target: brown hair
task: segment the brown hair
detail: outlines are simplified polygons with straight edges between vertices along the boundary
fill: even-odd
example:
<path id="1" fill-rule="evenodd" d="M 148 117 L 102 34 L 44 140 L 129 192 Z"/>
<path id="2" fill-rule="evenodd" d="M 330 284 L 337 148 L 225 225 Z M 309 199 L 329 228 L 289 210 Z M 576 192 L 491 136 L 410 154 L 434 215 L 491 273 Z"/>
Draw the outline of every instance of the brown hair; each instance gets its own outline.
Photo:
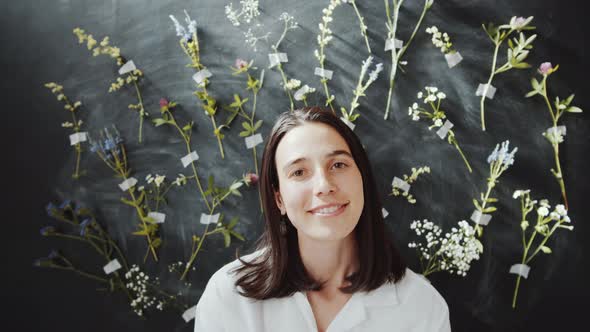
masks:
<path id="1" fill-rule="evenodd" d="M 261 254 L 249 261 L 243 260 L 237 255 L 242 265 L 233 270 L 239 275 L 235 285 L 243 296 L 260 300 L 289 296 L 298 291 L 320 290 L 322 283 L 312 279 L 306 271 L 300 256 L 297 237 L 297 231 L 287 218 L 286 223 L 287 234 L 282 235 L 280 229 L 281 213 L 276 204 L 274 192 L 279 190 L 279 184 L 275 161 L 276 150 L 281 140 L 290 130 L 307 122 L 316 122 L 328 125 L 336 130 L 345 140 L 360 171 L 363 180 L 364 206 L 355 233 L 358 246 L 359 270 L 347 278 L 351 285 L 340 289 L 346 293 L 374 290 L 386 282 L 397 282 L 404 276 L 406 265 L 396 248 L 390 240 L 389 234 L 383 220 L 381 201 L 367 155 L 360 141 L 353 131 L 330 111 L 315 106 L 281 114 L 274 125 L 264 150 L 260 172 L 261 176 L 259 182 L 264 211 L 265 228 L 255 247 Z"/>

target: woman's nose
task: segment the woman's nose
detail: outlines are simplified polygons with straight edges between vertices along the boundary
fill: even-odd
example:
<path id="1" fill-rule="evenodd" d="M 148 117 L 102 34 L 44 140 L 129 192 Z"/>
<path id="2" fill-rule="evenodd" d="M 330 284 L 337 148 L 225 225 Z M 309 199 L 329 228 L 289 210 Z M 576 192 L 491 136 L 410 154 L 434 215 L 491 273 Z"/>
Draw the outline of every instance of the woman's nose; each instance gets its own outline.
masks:
<path id="1" fill-rule="evenodd" d="M 337 188 L 330 174 L 326 174 L 326 171 L 318 171 L 315 177 L 314 184 L 314 195 L 318 196 L 327 194 L 333 192 L 337 191 Z"/>

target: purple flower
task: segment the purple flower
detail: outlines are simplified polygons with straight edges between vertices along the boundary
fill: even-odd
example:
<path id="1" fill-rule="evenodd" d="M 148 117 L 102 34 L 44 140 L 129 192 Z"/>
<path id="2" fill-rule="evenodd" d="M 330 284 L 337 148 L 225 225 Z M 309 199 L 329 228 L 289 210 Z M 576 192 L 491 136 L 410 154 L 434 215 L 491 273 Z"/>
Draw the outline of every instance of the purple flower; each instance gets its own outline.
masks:
<path id="1" fill-rule="evenodd" d="M 553 67 L 551 63 L 549 62 L 544 62 L 539 66 L 538 70 L 542 75 L 546 75 L 550 74 L 553 70 Z"/>
<path id="2" fill-rule="evenodd" d="M 48 258 L 52 260 L 58 258 L 60 256 L 57 250 L 52 250 L 49 255 Z"/>
<path id="3" fill-rule="evenodd" d="M 88 218 L 84 220 L 80 223 L 80 236 L 84 237 L 86 234 L 88 225 L 91 221 L 92 220 Z"/>
<path id="4" fill-rule="evenodd" d="M 247 67 L 248 66 L 248 62 L 242 59 L 238 58 L 235 62 L 235 67 L 240 70 Z"/>
<path id="5" fill-rule="evenodd" d="M 40 234 L 44 236 L 46 236 L 54 234 L 56 231 L 55 227 L 51 226 L 46 226 L 40 229 Z"/>
<path id="6" fill-rule="evenodd" d="M 54 216 L 55 210 L 58 208 L 52 203 L 48 203 L 46 207 L 46 211 L 49 216 L 52 217 Z"/>
<path id="7" fill-rule="evenodd" d="M 249 173 L 244 176 L 244 180 L 247 185 L 254 185 L 258 182 L 259 178 L 257 174 L 253 173 Z"/>
<path id="8" fill-rule="evenodd" d="M 165 98 L 161 98 L 159 102 L 160 108 L 163 108 L 168 107 L 169 102 Z"/>
<path id="9" fill-rule="evenodd" d="M 64 200 L 59 206 L 59 209 L 71 208 L 72 207 L 71 204 L 72 203 L 71 200 L 67 199 L 68 200 Z"/>

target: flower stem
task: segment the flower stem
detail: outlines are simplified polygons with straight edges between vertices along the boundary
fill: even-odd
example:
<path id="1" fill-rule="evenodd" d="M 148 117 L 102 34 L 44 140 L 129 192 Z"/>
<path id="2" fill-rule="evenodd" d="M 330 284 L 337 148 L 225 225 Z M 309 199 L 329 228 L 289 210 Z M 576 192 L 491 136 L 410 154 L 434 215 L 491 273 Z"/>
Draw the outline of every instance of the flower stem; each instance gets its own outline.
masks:
<path id="1" fill-rule="evenodd" d="M 484 116 L 485 108 L 485 100 L 487 93 L 488 88 L 489 88 L 494 76 L 497 59 L 498 51 L 499 51 L 500 43 L 497 38 L 494 40 L 495 46 L 493 57 L 492 66 L 491 72 L 481 97 L 480 102 L 480 111 L 482 130 L 484 131 L 486 130 L 485 123 L 485 114 Z"/>
<path id="2" fill-rule="evenodd" d="M 364 24 L 364 20 L 360 13 L 354 0 L 353 0 L 348 2 L 352 4 L 352 5 L 359 20 L 360 30 L 361 28 L 361 34 L 363 35 L 368 52 L 371 53 L 371 49 L 369 44 L 367 35 L 366 31 L 366 27 Z"/>
<path id="3" fill-rule="evenodd" d="M 139 143 L 142 143 L 142 130 L 143 120 L 145 113 L 141 94 L 136 81 L 134 79 L 134 84 L 138 99 L 140 107 L 140 112 L 139 110 L 140 116 L 139 135 Z"/>

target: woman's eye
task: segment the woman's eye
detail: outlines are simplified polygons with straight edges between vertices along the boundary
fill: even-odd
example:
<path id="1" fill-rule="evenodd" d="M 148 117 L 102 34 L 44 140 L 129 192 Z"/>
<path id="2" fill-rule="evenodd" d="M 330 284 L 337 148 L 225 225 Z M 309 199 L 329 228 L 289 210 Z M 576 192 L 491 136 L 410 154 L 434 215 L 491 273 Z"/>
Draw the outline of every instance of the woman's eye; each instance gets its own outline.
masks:
<path id="1" fill-rule="evenodd" d="M 302 175 L 303 170 L 297 170 L 293 172 L 292 175 L 292 176 L 296 176 L 296 177 L 300 175 Z"/>
<path id="2" fill-rule="evenodd" d="M 336 162 L 334 165 L 334 166 L 339 165 L 343 165 L 340 167 L 335 167 L 338 168 L 343 168 L 348 165 L 344 164 L 346 163 L 341 162 Z"/>

